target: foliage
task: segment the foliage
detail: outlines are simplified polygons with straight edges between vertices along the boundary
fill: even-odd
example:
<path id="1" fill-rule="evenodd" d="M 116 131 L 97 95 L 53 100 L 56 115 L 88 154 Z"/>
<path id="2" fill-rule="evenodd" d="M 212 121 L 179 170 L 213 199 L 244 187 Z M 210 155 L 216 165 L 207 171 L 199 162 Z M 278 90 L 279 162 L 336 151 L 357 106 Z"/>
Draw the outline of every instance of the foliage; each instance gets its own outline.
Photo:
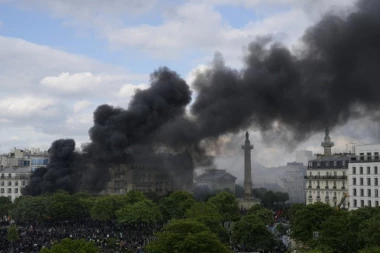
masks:
<path id="1" fill-rule="evenodd" d="M 308 242 L 312 239 L 314 231 L 319 231 L 321 228 L 324 221 L 326 220 L 337 211 L 331 207 L 327 204 L 319 203 L 311 205 L 307 205 L 304 209 L 299 210 L 295 213 L 292 225 L 292 237 L 297 240 L 304 243 Z"/>
<path id="2" fill-rule="evenodd" d="M 183 191 L 176 191 L 169 196 L 162 199 L 161 200 L 159 204 L 160 209 L 162 213 L 164 220 L 169 220 L 173 218 L 178 218 L 176 219 L 184 218 L 187 210 L 195 204 L 196 202 L 194 198 L 190 193 Z"/>
<path id="3" fill-rule="evenodd" d="M 269 208 L 274 208 L 275 206 L 279 207 L 279 203 L 285 204 L 285 202 L 289 200 L 289 196 L 288 193 L 282 192 L 276 192 L 269 190 L 265 188 L 254 188 L 252 192 L 255 197 L 261 199 L 261 203 L 264 207 Z"/>
<path id="4" fill-rule="evenodd" d="M 86 209 L 84 205 L 80 200 L 78 196 L 72 195 L 66 192 L 59 191 L 50 196 L 49 215 L 53 220 L 60 220 L 77 219 L 86 218 L 89 212 Z"/>
<path id="5" fill-rule="evenodd" d="M 323 223 L 320 230 L 318 243 L 327 247 L 337 253 L 342 253 L 357 252 L 358 249 L 356 243 L 356 233 L 350 229 L 349 224 L 349 212 L 340 211 L 342 212 L 337 212 L 327 218 Z"/>
<path id="6" fill-rule="evenodd" d="M 288 220 L 292 223 L 293 223 L 296 212 L 305 208 L 306 206 L 305 204 L 301 204 L 295 203 L 297 204 L 292 204 L 286 211 L 286 215 Z"/>
<path id="7" fill-rule="evenodd" d="M 375 247 L 377 248 L 368 248 L 360 250 L 359 253 L 380 253 L 380 247 Z"/>
<path id="8" fill-rule="evenodd" d="M 157 239 L 149 244 L 147 247 L 147 251 L 151 253 L 165 253 L 169 252 L 174 253 L 191 253 L 195 252 L 200 253 L 231 253 L 231 251 L 223 244 L 219 241 L 215 234 L 214 234 L 202 223 L 192 220 L 172 220 L 168 225 L 163 228 L 162 232 L 156 234 Z"/>
<path id="9" fill-rule="evenodd" d="M 126 204 L 135 204 L 135 203 L 143 201 L 148 199 L 142 192 L 135 190 L 131 190 L 133 191 L 128 191 L 125 196 Z"/>
<path id="10" fill-rule="evenodd" d="M 253 249 L 259 249 L 272 250 L 276 244 L 276 240 L 273 234 L 266 228 L 265 224 L 261 221 L 259 217 L 255 215 L 248 215 L 243 217 L 240 221 L 236 223 L 233 229 L 232 236 L 232 240 L 235 245 L 243 245 L 246 247 Z"/>
<path id="11" fill-rule="evenodd" d="M 158 207 L 155 203 L 150 200 L 143 200 L 145 201 L 137 202 L 132 205 L 127 205 L 121 209 L 116 212 L 118 222 L 125 224 L 148 224 L 148 225 L 156 223 L 162 220 L 162 216 Z"/>
<path id="12" fill-rule="evenodd" d="M 1 196 L 0 199 L 0 217 L 1 219 L 4 215 L 8 215 L 9 213 L 9 211 L 12 207 L 12 201 L 7 197 Z"/>
<path id="13" fill-rule="evenodd" d="M 7 240 L 11 242 L 13 242 L 19 240 L 19 236 L 17 228 L 15 225 L 12 225 L 8 228 L 7 233 Z"/>
<path id="14" fill-rule="evenodd" d="M 286 234 L 287 229 L 283 224 L 279 223 L 276 225 L 276 229 L 281 236 L 283 235 L 287 235 Z"/>
<path id="15" fill-rule="evenodd" d="M 209 203 L 195 203 L 191 208 L 187 210 L 187 214 L 186 215 L 188 219 L 193 219 L 204 224 L 205 225 L 220 238 L 221 241 L 226 242 L 228 241 L 228 234 L 226 230 L 222 225 L 222 217 L 219 213 L 215 206 Z"/>
<path id="16" fill-rule="evenodd" d="M 50 249 L 45 248 L 40 251 L 40 253 L 70 253 L 74 252 L 83 253 L 95 253 L 99 252 L 97 248 L 93 242 L 87 242 L 83 239 L 79 240 L 73 240 L 65 238 L 57 244 L 53 245 L 54 246 Z"/>
<path id="17" fill-rule="evenodd" d="M 260 205 L 254 205 L 248 210 L 248 214 L 255 215 L 259 217 L 262 222 L 266 225 L 269 225 L 274 223 L 274 216 L 273 212 L 268 209 L 267 209 Z"/>
<path id="18" fill-rule="evenodd" d="M 125 205 L 124 200 L 119 197 L 121 196 L 101 196 L 103 197 L 98 197 L 96 201 L 93 205 L 90 212 L 92 220 L 106 221 L 112 219 L 116 217 L 116 210 L 120 209 L 121 207 Z"/>
<path id="19" fill-rule="evenodd" d="M 207 203 L 209 203 L 215 206 L 219 212 L 222 217 L 222 221 L 226 222 L 235 221 L 239 219 L 239 210 L 237 201 L 235 196 L 228 192 L 224 191 L 219 193 L 215 196 L 209 199 Z"/>
<path id="20" fill-rule="evenodd" d="M 41 221 L 45 220 L 49 218 L 49 213 L 50 199 L 45 196 L 38 196 L 34 197 L 28 196 L 23 196 L 16 199 L 10 212 L 11 216 L 16 219 L 20 221 Z"/>
<path id="21" fill-rule="evenodd" d="M 367 247 L 373 247 L 380 246 L 380 214 L 376 214 L 361 224 L 360 228 L 359 237 L 363 238 L 364 244 Z"/>

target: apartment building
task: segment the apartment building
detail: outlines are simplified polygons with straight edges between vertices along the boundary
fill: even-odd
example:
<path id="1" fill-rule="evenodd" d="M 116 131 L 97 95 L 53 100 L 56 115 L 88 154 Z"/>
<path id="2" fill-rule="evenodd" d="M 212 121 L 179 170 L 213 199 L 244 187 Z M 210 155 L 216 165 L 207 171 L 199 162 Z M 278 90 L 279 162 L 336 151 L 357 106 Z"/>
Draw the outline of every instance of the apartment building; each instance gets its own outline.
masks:
<path id="1" fill-rule="evenodd" d="M 31 173 L 32 172 L 30 167 L 8 167 L 4 168 L 0 168 L 0 196 L 7 197 L 11 199 L 13 201 L 22 194 L 22 188 L 24 188 L 28 183 L 29 178 Z"/>
<path id="2" fill-rule="evenodd" d="M 379 206 L 380 197 L 379 196 L 379 189 L 380 191 L 379 183 L 380 173 L 379 175 L 380 163 L 380 144 L 372 144 L 368 145 L 355 145 L 355 155 L 351 156 L 349 167 L 348 176 L 349 188 L 350 210 L 355 210 L 361 207 L 370 206 L 368 207 Z"/>

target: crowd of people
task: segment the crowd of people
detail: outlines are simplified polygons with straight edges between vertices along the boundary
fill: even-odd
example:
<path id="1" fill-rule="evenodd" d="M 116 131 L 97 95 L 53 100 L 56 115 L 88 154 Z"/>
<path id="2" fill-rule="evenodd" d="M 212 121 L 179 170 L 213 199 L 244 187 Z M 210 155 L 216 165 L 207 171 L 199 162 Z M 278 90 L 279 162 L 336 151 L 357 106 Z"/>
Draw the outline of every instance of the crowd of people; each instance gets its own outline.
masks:
<path id="1" fill-rule="evenodd" d="M 65 238 L 78 239 L 84 239 L 95 243 L 100 252 L 112 252 L 116 253 L 120 252 L 140 253 L 146 244 L 153 239 L 153 234 L 160 227 L 154 227 L 142 225 L 130 226 L 120 225 L 114 221 L 106 222 L 101 222 L 90 220 L 83 220 L 79 221 L 47 222 L 18 224 L 18 228 L 19 240 L 12 244 L 7 238 L 7 222 L 3 222 L 0 231 L 0 253 L 7 253 L 11 252 L 18 253 L 36 253 L 45 247 L 49 248 L 54 244 Z"/>

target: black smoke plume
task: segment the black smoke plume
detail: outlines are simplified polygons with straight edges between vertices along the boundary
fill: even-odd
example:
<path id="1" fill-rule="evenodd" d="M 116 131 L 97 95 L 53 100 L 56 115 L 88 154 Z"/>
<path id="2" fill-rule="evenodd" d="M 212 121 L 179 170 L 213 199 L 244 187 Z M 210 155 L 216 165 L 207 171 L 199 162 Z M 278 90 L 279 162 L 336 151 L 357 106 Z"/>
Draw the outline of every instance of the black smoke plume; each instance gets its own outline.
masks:
<path id="1" fill-rule="evenodd" d="M 303 46 L 293 52 L 284 46 L 267 38 L 262 38 L 250 44 L 243 70 L 236 70 L 226 66 L 221 55 L 217 54 L 210 68 L 205 72 L 198 75 L 193 85 L 196 92 L 196 98 L 190 109 L 191 118 L 184 112 L 191 99 L 191 92 L 188 85 L 174 72 L 166 68 L 162 68 L 152 74 L 151 88 L 136 93 L 127 110 L 106 105 L 99 106 L 94 115 L 94 125 L 90 130 L 91 142 L 85 150 L 89 157 L 102 166 L 93 170 L 94 176 L 100 179 L 107 173 L 106 164 L 115 163 L 132 162 L 140 156 L 145 157 L 154 154 L 161 146 L 171 150 L 189 150 L 193 157 L 202 158 L 204 154 L 202 145 L 227 133 L 235 133 L 251 126 L 259 128 L 265 137 L 272 137 L 275 133 L 280 138 L 297 143 L 328 126 L 332 127 L 346 123 L 350 119 L 378 112 L 380 105 L 380 0 L 362 0 L 357 3 L 357 9 L 346 17 L 327 15 L 319 22 L 307 30 L 302 38 Z M 43 184 L 46 173 L 38 184 Z M 61 176 L 65 178 L 66 174 L 62 172 Z"/>

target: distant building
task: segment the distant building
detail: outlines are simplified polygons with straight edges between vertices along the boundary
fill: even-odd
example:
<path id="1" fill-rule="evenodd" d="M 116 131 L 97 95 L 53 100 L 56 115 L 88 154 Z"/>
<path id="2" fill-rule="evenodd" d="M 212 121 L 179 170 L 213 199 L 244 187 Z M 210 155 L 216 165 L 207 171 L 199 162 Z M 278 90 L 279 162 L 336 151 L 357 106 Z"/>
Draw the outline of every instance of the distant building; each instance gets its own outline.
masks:
<path id="1" fill-rule="evenodd" d="M 29 178 L 31 174 L 31 168 L 29 167 L 2 167 L 4 168 L 0 168 L 0 196 L 9 197 L 13 202 L 17 197 L 21 196 L 21 191 L 28 183 Z"/>
<path id="2" fill-rule="evenodd" d="M 305 150 L 301 150 L 303 151 L 296 151 L 296 163 L 301 163 L 305 166 L 309 165 L 308 164 L 308 161 L 313 159 L 313 152 L 311 151 Z"/>
<path id="3" fill-rule="evenodd" d="M 348 175 L 349 188 L 350 210 L 355 210 L 361 207 L 370 206 L 379 206 L 380 197 L 379 196 L 379 191 L 380 189 L 379 184 L 380 152 L 380 144 L 374 144 L 370 145 L 355 145 L 355 155 L 351 156 Z"/>
<path id="4" fill-rule="evenodd" d="M 326 131 L 325 140 L 321 144 L 324 149 L 324 155 L 318 155 L 318 158 L 308 162 L 307 175 L 305 176 L 306 182 L 306 194 L 307 204 L 312 204 L 318 202 L 323 202 L 331 205 L 332 206 L 338 206 L 342 200 L 342 208 L 348 207 L 348 201 L 345 197 L 348 191 L 347 176 L 349 158 L 349 154 L 338 154 L 332 155 L 331 148 L 335 145 L 330 139 L 328 128 Z"/>
<path id="5" fill-rule="evenodd" d="M 289 194 L 289 203 L 305 203 L 305 185 L 306 167 L 301 163 L 289 163 L 285 166 L 279 167 L 283 170 L 283 174 L 281 177 L 283 184 L 284 191 Z"/>
<path id="6" fill-rule="evenodd" d="M 0 167 L 26 167 L 30 166 L 33 172 L 35 168 L 42 167 L 47 165 L 49 161 L 49 156 L 47 151 L 39 151 L 41 150 L 35 148 L 29 149 L 19 149 L 15 148 L 10 151 L 10 152 L 6 154 L 0 155 Z"/>
<path id="7" fill-rule="evenodd" d="M 232 192 L 235 192 L 235 183 L 237 178 L 234 176 L 230 174 L 225 170 L 211 169 L 212 170 L 207 170 L 206 172 L 195 178 L 195 182 L 196 186 L 201 187 L 207 187 L 211 190 L 223 190 L 227 189 Z"/>

